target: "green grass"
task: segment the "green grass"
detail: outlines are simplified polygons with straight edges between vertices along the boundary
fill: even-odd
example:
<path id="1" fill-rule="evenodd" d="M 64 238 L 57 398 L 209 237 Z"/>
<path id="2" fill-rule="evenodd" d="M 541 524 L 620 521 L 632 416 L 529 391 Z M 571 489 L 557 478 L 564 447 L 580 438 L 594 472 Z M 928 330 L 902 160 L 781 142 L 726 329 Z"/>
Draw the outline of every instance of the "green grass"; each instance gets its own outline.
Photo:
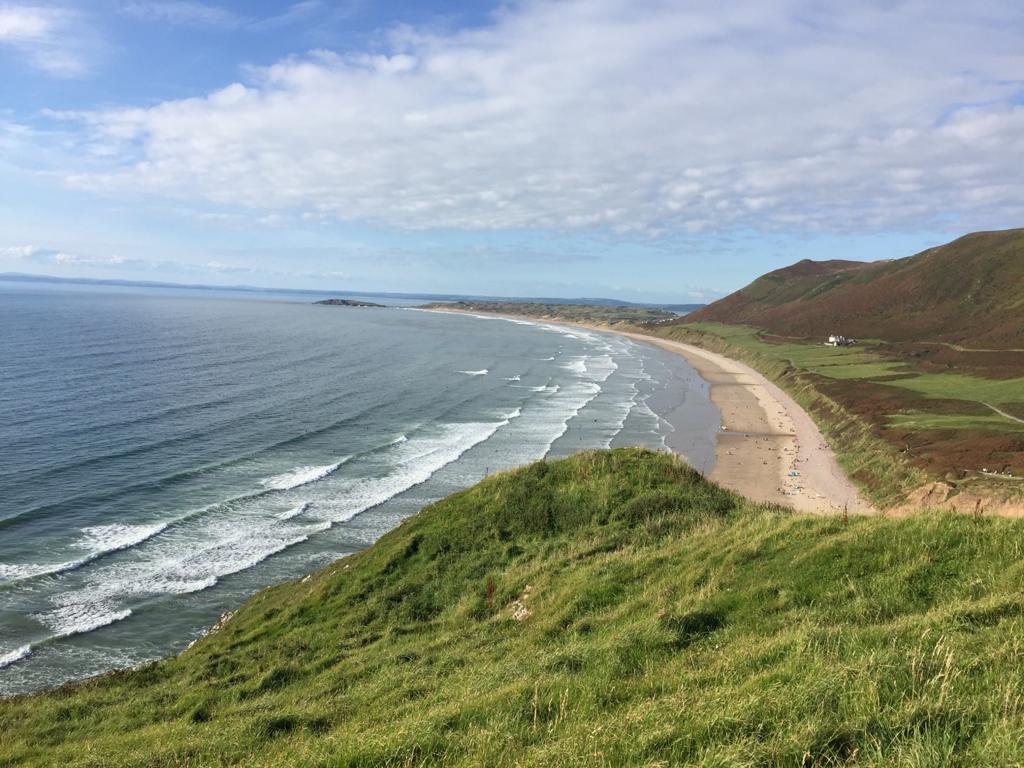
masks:
<path id="1" fill-rule="evenodd" d="M 804 342 L 776 344 L 763 341 L 756 329 L 745 326 L 729 326 L 718 323 L 705 322 L 688 324 L 693 330 L 716 336 L 732 344 L 753 352 L 774 356 L 806 371 L 837 379 L 883 380 L 886 384 L 910 390 L 927 397 L 965 400 L 971 402 L 1010 403 L 1024 400 L 1024 378 L 990 379 L 953 373 L 909 373 L 910 369 L 902 363 L 886 360 L 878 354 L 862 347 L 833 348 Z M 903 374 L 904 378 L 888 378 Z"/>
<path id="2" fill-rule="evenodd" d="M 710 484 L 671 456 L 627 449 L 585 454 L 496 476 L 428 508 L 365 551 L 303 579 L 259 593 L 221 629 L 175 659 L 45 694 L 0 702 L 0 764 L 7 766 L 420 766 L 1009 766 L 1024 761 L 1024 524 L 941 514 L 902 519 L 805 517 L 755 505 Z M 519 622 L 512 615 L 521 604 L 531 613 Z"/>
<path id="3" fill-rule="evenodd" d="M 936 430 L 941 429 L 1002 432 L 1024 432 L 1024 423 L 1016 422 L 994 413 L 989 416 L 971 416 L 952 414 L 938 414 L 917 412 L 896 414 L 889 417 L 889 425 L 900 428 Z"/>
<path id="4" fill-rule="evenodd" d="M 906 372 L 906 367 L 899 363 L 884 360 L 878 355 L 861 346 L 845 347 L 829 347 L 823 344 L 815 344 L 804 342 L 780 343 L 765 343 L 756 329 L 745 326 L 729 326 L 718 323 L 705 322 L 688 324 L 693 330 L 713 335 L 753 352 L 761 352 L 786 360 L 789 364 L 811 372 L 834 378 L 844 379 L 886 377 Z"/>
<path id="5" fill-rule="evenodd" d="M 950 373 L 933 374 L 923 373 L 911 378 L 888 382 L 894 385 L 914 391 L 927 397 L 953 399 L 996 404 L 1018 402 L 1024 399 L 1024 378 L 996 380 Z"/>

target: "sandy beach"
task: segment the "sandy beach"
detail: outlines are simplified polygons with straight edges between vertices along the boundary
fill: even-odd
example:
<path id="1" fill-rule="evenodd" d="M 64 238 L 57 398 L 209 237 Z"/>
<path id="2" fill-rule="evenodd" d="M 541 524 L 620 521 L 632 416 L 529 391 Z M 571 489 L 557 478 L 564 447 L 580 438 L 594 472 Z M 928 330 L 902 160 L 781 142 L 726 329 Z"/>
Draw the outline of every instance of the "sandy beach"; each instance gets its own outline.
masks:
<path id="1" fill-rule="evenodd" d="M 741 362 L 695 346 L 596 324 L 579 323 L 535 316 L 536 321 L 621 335 L 638 342 L 649 344 L 684 357 L 708 384 L 711 399 L 721 414 L 721 426 L 710 479 L 753 500 L 784 505 L 801 512 L 825 514 L 873 514 L 879 512 L 863 496 L 838 465 L 835 455 L 813 420 L 791 397 L 761 374 Z M 434 309 L 438 311 L 463 312 L 457 309 Z M 522 320 L 522 316 L 495 315 Z"/>
<path id="2" fill-rule="evenodd" d="M 754 500 L 782 504 L 803 512 L 834 513 L 848 510 L 852 515 L 876 512 L 840 468 L 832 451 L 809 415 L 779 387 L 745 364 L 694 346 L 644 335 L 600 328 L 683 355 L 708 383 L 712 400 L 721 412 L 722 428 L 716 452 L 716 463 L 711 479 Z"/>

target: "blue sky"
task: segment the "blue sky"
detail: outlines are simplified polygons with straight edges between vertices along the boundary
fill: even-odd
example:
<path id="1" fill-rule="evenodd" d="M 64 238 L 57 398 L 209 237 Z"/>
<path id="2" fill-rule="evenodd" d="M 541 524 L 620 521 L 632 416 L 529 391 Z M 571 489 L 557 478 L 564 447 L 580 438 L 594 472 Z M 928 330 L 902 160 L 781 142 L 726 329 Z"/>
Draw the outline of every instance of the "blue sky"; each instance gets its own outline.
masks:
<path id="1" fill-rule="evenodd" d="M 972 230 L 1024 225 L 1024 55 L 1024 14 L 1014 2 L 857 2 L 833 5 L 799 0 L 741 0 L 735 3 L 630 1 L 466 3 L 324 1 L 222 3 L 140 0 L 41 3 L 0 1 L 0 271 L 223 284 L 511 295 L 614 296 L 635 300 L 688 302 L 715 299 L 768 270 L 805 258 L 881 259 L 908 255 Z"/>

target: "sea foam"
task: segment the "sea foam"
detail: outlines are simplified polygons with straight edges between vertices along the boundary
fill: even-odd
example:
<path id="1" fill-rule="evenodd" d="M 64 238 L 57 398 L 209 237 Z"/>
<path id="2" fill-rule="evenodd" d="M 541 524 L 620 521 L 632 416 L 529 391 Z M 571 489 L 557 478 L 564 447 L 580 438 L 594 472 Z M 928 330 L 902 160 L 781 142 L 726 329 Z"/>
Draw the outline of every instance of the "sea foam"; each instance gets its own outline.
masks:
<path id="1" fill-rule="evenodd" d="M 333 464 L 320 466 L 302 466 L 283 474 L 264 479 L 260 483 L 269 490 L 290 490 L 321 479 L 336 471 L 344 462 L 344 460 Z"/>
<path id="2" fill-rule="evenodd" d="M 83 539 L 73 544 L 76 548 L 90 550 L 96 556 L 130 548 L 151 538 L 167 528 L 167 522 L 148 525 L 137 525 L 115 524 L 82 528 Z"/>
<path id="3" fill-rule="evenodd" d="M 24 645 L 12 651 L 0 655 L 0 669 L 11 665 L 31 655 L 32 649 L 31 645 Z"/>
<path id="4" fill-rule="evenodd" d="M 330 498 L 317 503 L 318 514 L 335 523 L 347 521 L 430 479 L 435 473 L 460 457 L 471 448 L 489 439 L 499 430 L 521 415 L 522 411 L 518 408 L 503 415 L 499 421 L 444 424 L 437 434 L 413 437 L 406 443 L 396 447 L 392 457 L 393 467 L 384 477 L 354 479 Z"/>
<path id="5" fill-rule="evenodd" d="M 306 512 L 311 507 L 311 502 L 307 501 L 298 506 L 276 515 L 277 519 L 282 520 L 290 520 Z"/>
<path id="6" fill-rule="evenodd" d="M 116 610 L 102 601 L 65 604 L 52 611 L 32 615 L 55 633 L 51 639 L 65 638 L 90 632 L 128 618 L 133 612 L 129 609 Z"/>
<path id="7" fill-rule="evenodd" d="M 0 581 L 11 583 L 65 572 L 77 569 L 105 555 L 132 547 L 153 537 L 167 528 L 167 522 L 147 525 L 135 525 L 115 524 L 100 526 L 93 526 L 81 529 L 83 537 L 70 545 L 74 548 L 88 550 L 88 554 L 83 557 L 58 563 L 42 564 L 36 563 L 14 564 L 0 564 Z"/>

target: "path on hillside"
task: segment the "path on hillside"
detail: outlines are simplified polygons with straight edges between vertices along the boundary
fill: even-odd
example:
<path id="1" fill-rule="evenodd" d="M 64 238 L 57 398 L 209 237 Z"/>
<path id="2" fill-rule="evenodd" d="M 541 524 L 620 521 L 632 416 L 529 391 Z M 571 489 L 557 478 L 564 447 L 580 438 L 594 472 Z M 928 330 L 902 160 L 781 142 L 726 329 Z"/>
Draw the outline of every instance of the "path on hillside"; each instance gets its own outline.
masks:
<path id="1" fill-rule="evenodd" d="M 923 340 L 915 343 L 922 344 L 932 344 L 945 346 L 959 352 L 976 353 L 992 353 L 1015 352 L 1017 353 L 1024 352 L 1024 348 L 1004 348 L 1000 349 L 982 348 L 971 348 L 947 342 Z"/>
<path id="2" fill-rule="evenodd" d="M 982 402 L 982 404 L 986 406 L 999 415 L 1010 420 L 1023 424 L 1024 424 L 1024 419 L 1012 415 L 987 402 Z"/>

